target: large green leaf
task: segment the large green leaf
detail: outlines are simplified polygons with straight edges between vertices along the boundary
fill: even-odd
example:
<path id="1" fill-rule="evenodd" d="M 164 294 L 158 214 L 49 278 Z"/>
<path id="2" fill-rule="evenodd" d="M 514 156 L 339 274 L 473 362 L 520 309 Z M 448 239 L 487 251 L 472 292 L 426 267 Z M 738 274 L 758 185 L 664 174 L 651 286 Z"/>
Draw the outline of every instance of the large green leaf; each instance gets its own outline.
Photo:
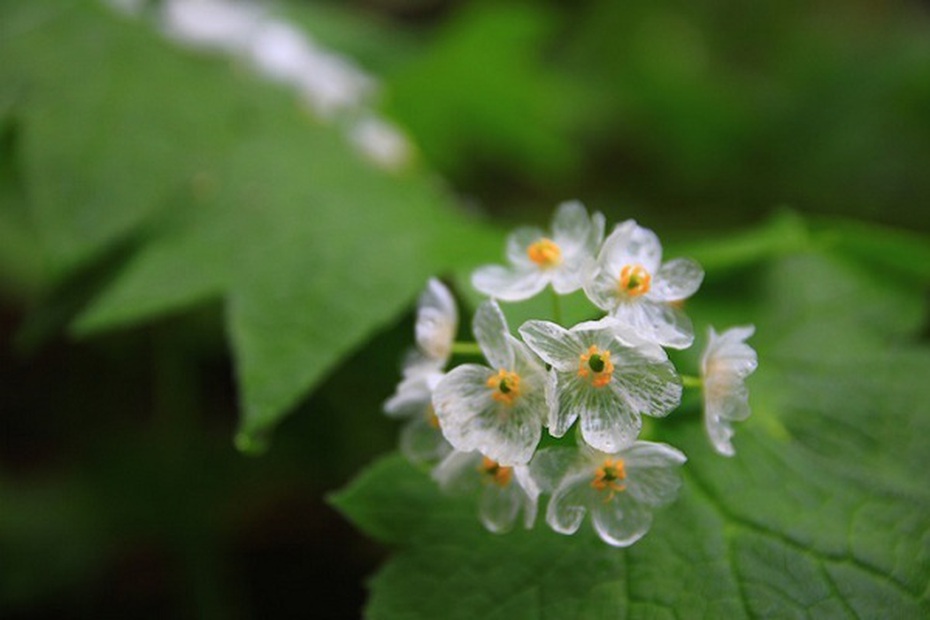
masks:
<path id="1" fill-rule="evenodd" d="M 474 499 L 443 496 L 426 474 L 396 457 L 384 458 L 332 499 L 336 506 L 367 532 L 399 550 L 371 583 L 370 618 L 494 617 L 523 618 L 625 617 L 629 618 L 852 617 L 919 618 L 930 614 L 930 493 L 926 488 L 926 438 L 930 432 L 930 351 L 906 342 L 925 311 L 921 291 L 899 287 L 840 259 L 811 254 L 789 256 L 758 271 L 764 295 L 743 306 L 757 326 L 760 367 L 752 381 L 754 416 L 737 428 L 735 459 L 720 458 L 708 446 L 697 411 L 688 408 L 652 426 L 654 437 L 680 447 L 688 456 L 680 499 L 659 513 L 648 536 L 624 551 L 600 543 L 586 526 L 572 538 L 554 534 L 541 522 L 532 530 L 498 536 L 485 532 L 476 522 Z M 697 320 L 710 318 L 697 306 Z"/>
<path id="2" fill-rule="evenodd" d="M 440 183 L 416 167 L 394 174 L 377 168 L 349 146 L 342 123 L 323 124 L 301 108 L 295 95 L 261 80 L 224 60 L 201 57 L 173 48 L 146 24 L 119 18 L 95 2 L 41 3 L 11 12 L 1 53 L 11 61 L 0 72 L 8 80 L 1 90 L 21 128 L 28 194 L 36 230 L 59 277 L 66 278 L 118 245 L 129 255 L 112 280 L 75 320 L 74 333 L 86 334 L 136 323 L 213 298 L 226 300 L 229 336 L 236 361 L 243 404 L 241 446 L 252 447 L 335 364 L 408 307 L 430 275 L 469 264 L 468 249 L 500 238 L 462 215 Z"/>

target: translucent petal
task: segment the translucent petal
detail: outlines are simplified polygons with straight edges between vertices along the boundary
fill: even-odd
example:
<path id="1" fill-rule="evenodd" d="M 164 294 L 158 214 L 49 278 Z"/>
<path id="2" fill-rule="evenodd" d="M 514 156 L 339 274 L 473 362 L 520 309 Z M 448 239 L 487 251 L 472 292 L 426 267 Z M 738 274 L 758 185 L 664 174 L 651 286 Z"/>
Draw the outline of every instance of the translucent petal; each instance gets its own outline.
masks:
<path id="1" fill-rule="evenodd" d="M 548 321 L 530 320 L 525 323 L 518 329 L 525 343 L 541 358 L 547 363 L 560 370 L 566 371 L 577 368 L 579 356 L 584 352 L 585 348 L 577 336 L 559 325 Z"/>
<path id="2" fill-rule="evenodd" d="M 543 290 L 550 280 L 548 275 L 535 266 L 509 268 L 496 265 L 479 267 L 472 275 L 472 284 L 476 290 L 488 296 L 507 301 L 518 301 L 531 298 Z"/>
<path id="3" fill-rule="evenodd" d="M 482 458 L 481 454 L 475 451 L 469 452 L 453 451 L 448 454 L 432 472 L 432 476 L 437 482 L 443 491 L 451 493 L 462 494 L 476 491 L 481 485 L 480 478 L 477 474 Z"/>
<path id="4" fill-rule="evenodd" d="M 656 417 L 662 417 L 666 415 L 680 404 L 682 392 L 681 380 L 670 362 L 656 363 L 640 358 L 635 350 L 627 350 L 615 363 L 615 381 L 611 384 L 621 398 L 627 402 L 634 411 Z"/>
<path id="5" fill-rule="evenodd" d="M 561 248 L 564 254 L 573 254 L 588 247 L 588 242 L 592 235 L 592 222 L 584 206 L 578 201 L 570 201 L 560 204 L 555 214 L 552 227 L 553 233 L 553 239 Z M 595 249 L 591 248 L 587 251 L 593 255 Z"/>
<path id="6" fill-rule="evenodd" d="M 493 533 L 503 533 L 511 530 L 523 503 L 523 495 L 517 484 L 513 480 L 505 486 L 492 483 L 484 485 L 479 500 L 479 517 L 483 525 Z"/>
<path id="7" fill-rule="evenodd" d="M 433 277 L 428 283 L 426 290 L 419 297 L 415 330 L 417 345 L 429 357 L 444 363 L 448 360 L 455 337 L 458 325 L 458 312 L 454 299 L 446 286 Z"/>
<path id="8" fill-rule="evenodd" d="M 657 272 L 661 265 L 662 249 L 658 238 L 653 231 L 639 226 L 632 220 L 627 220 L 617 226 L 605 241 L 598 259 L 599 266 L 618 277 L 621 269 L 627 265 L 640 265 L 653 275 Z"/>
<path id="9" fill-rule="evenodd" d="M 680 466 L 687 461 L 686 456 L 679 450 L 667 444 L 640 440 L 625 450 L 621 455 L 631 466 L 644 468 Z"/>
<path id="10" fill-rule="evenodd" d="M 721 374 L 732 374 L 744 379 L 757 368 L 758 361 L 756 352 L 744 341 L 754 334 L 754 326 L 746 326 L 731 328 L 719 335 L 710 326 L 708 334 L 708 342 L 702 357 L 702 375 L 706 377 Z"/>
<path id="11" fill-rule="evenodd" d="M 638 335 L 642 338 L 670 348 L 685 349 L 693 343 L 694 336 L 691 321 L 682 311 L 664 302 L 658 302 L 645 298 L 640 298 L 618 305 L 612 316 L 619 321 L 633 328 Z"/>
<path id="12" fill-rule="evenodd" d="M 560 424 L 559 431 L 565 422 L 561 418 L 580 416 L 582 436 L 587 443 L 598 450 L 609 453 L 613 453 L 633 443 L 638 436 L 641 426 L 641 420 L 639 414 L 631 409 L 627 402 L 618 396 L 616 392 L 610 385 L 599 388 L 594 387 L 586 381 L 578 378 L 576 373 L 560 373 L 558 377 L 559 382 L 558 397 L 559 412 L 556 417 Z M 552 419 L 550 419 L 550 433 L 559 437 L 552 429 Z"/>
<path id="13" fill-rule="evenodd" d="M 618 294 L 619 278 L 619 269 L 615 270 L 603 264 L 599 259 L 591 276 L 586 280 L 583 286 L 585 294 L 592 303 L 604 311 L 611 312 L 616 309 L 620 301 Z"/>
<path id="14" fill-rule="evenodd" d="M 484 411 L 496 410 L 497 404 L 493 399 L 491 390 L 486 385 L 488 379 L 493 373 L 489 368 L 474 364 L 464 364 L 453 369 L 438 383 L 433 394 L 433 404 L 435 412 L 440 421 L 442 431 L 446 438 L 457 450 L 465 452 L 477 449 L 478 440 L 474 419 Z"/>
<path id="15" fill-rule="evenodd" d="M 638 502 L 626 492 L 619 492 L 609 501 L 598 500 L 593 503 L 591 508 L 594 527 L 601 539 L 612 546 L 623 547 L 629 546 L 644 536 L 652 524 L 652 514 L 648 508 Z"/>
<path id="16" fill-rule="evenodd" d="M 430 423 L 428 414 L 424 411 L 421 415 L 412 417 L 408 423 L 403 427 L 400 434 L 399 445 L 401 451 L 408 460 L 417 463 L 432 462 L 437 461 L 447 454 L 451 448 L 439 428 Z"/>
<path id="17" fill-rule="evenodd" d="M 553 447 L 539 450 L 533 458 L 529 467 L 531 475 L 537 486 L 542 492 L 551 493 L 557 488 L 560 483 L 572 469 L 578 469 L 581 465 L 581 454 L 577 449 L 565 447 Z"/>
<path id="18" fill-rule="evenodd" d="M 553 288 L 556 293 L 563 295 L 571 293 L 581 289 L 594 270 L 595 264 L 593 257 L 582 254 L 566 257 L 565 262 L 557 268 L 551 271 L 550 275 Z"/>
<path id="19" fill-rule="evenodd" d="M 552 494 L 547 507 L 546 516 L 546 521 L 554 531 L 564 534 L 572 534 L 577 531 L 583 520 L 594 491 L 590 486 L 591 475 L 585 471 L 566 477 Z"/>
<path id="20" fill-rule="evenodd" d="M 730 329 L 718 336 L 713 328 L 709 329 L 708 344 L 702 358 L 702 368 L 705 414 L 705 428 L 713 446 L 721 455 L 732 456 L 735 452 L 731 440 L 734 432 L 730 421 L 744 420 L 750 415 L 749 396 L 744 379 L 757 368 L 757 353 L 744 341 L 754 333 L 752 325 Z"/>
<path id="21" fill-rule="evenodd" d="M 391 417 L 408 417 L 420 414 L 430 403 L 432 396 L 432 389 L 436 381 L 442 377 L 442 373 L 437 371 L 431 366 L 417 366 L 405 368 L 405 377 L 398 385 L 396 391 L 384 404 L 384 410 Z"/>
<path id="22" fill-rule="evenodd" d="M 529 246 L 543 238 L 549 237 L 549 235 L 541 229 L 537 227 L 520 227 L 508 236 L 506 253 L 508 261 L 512 264 L 525 270 L 538 268 L 530 259 L 528 253 Z"/>
<path id="23" fill-rule="evenodd" d="M 677 258 L 663 264 L 659 270 L 654 274 L 651 287 L 648 293 L 648 297 L 657 301 L 665 302 L 682 300 L 688 298 L 698 290 L 704 278 L 704 272 L 700 265 L 691 259 L 683 258 Z"/>
<path id="24" fill-rule="evenodd" d="M 509 338 L 509 330 L 504 316 L 498 304 L 492 299 L 481 304 L 476 311 L 473 320 L 473 333 L 491 367 L 496 370 L 503 369 L 512 370 L 514 363 L 514 354 Z"/>
<path id="25" fill-rule="evenodd" d="M 735 455 L 735 449 L 732 444 L 732 439 L 734 432 L 731 423 L 727 420 L 707 409 L 704 416 L 705 424 L 705 428 L 710 441 L 715 450 L 721 455 L 731 457 Z"/>
<path id="26" fill-rule="evenodd" d="M 652 466 L 644 466 L 643 461 L 637 461 L 635 457 L 627 456 L 627 492 L 637 501 L 647 505 L 656 507 L 668 504 L 676 499 L 681 485 L 681 479 L 678 469 L 680 462 L 670 461 Z"/>
<path id="27" fill-rule="evenodd" d="M 561 412 L 559 407 L 558 384 L 558 375 L 557 370 L 553 368 L 549 372 L 546 379 L 545 394 L 548 411 L 546 425 L 551 435 L 555 437 L 562 437 L 572 425 L 577 417 L 577 412 L 569 411 Z"/>

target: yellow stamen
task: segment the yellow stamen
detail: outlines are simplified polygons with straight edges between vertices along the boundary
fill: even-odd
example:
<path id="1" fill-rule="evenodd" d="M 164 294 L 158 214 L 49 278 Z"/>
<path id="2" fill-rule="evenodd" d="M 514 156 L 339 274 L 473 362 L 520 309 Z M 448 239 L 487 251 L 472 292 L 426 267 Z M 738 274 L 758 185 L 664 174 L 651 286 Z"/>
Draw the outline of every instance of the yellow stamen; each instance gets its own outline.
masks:
<path id="1" fill-rule="evenodd" d="M 440 429 L 440 422 L 438 417 L 435 412 L 435 411 L 431 404 L 426 411 L 427 422 L 429 426 L 435 429 Z"/>
<path id="2" fill-rule="evenodd" d="M 592 386 L 596 388 L 601 388 L 609 384 L 614 370 L 614 366 L 611 361 L 611 354 L 609 350 L 603 350 L 592 344 L 586 353 L 582 354 L 579 358 L 579 365 L 578 376 L 590 381 Z"/>
<path id="3" fill-rule="evenodd" d="M 501 487 L 506 487 L 510 482 L 513 474 L 512 467 L 508 467 L 502 466 L 497 462 L 487 457 L 483 457 L 482 463 L 478 470 L 483 476 L 483 481 L 487 483 L 494 483 Z"/>
<path id="4" fill-rule="evenodd" d="M 604 501 L 608 502 L 612 500 L 616 493 L 625 491 L 627 486 L 621 482 L 626 478 L 624 462 L 621 458 L 613 459 L 608 458 L 603 462 L 602 466 L 595 471 L 595 476 L 590 485 L 598 491 L 607 491 Z"/>
<path id="5" fill-rule="evenodd" d="M 642 266 L 638 265 L 625 265 L 621 270 L 618 285 L 618 289 L 621 294 L 631 297 L 637 297 L 645 294 L 650 290 L 651 282 L 651 276 L 647 270 Z"/>
<path id="6" fill-rule="evenodd" d="M 520 376 L 516 373 L 501 368 L 498 373 L 489 377 L 486 383 L 487 387 L 493 390 L 492 397 L 495 401 L 511 405 L 520 394 Z"/>
<path id="7" fill-rule="evenodd" d="M 542 238 L 528 246 L 527 253 L 529 259 L 542 268 L 549 268 L 561 264 L 562 260 L 562 255 L 561 250 L 555 242 L 547 238 Z"/>

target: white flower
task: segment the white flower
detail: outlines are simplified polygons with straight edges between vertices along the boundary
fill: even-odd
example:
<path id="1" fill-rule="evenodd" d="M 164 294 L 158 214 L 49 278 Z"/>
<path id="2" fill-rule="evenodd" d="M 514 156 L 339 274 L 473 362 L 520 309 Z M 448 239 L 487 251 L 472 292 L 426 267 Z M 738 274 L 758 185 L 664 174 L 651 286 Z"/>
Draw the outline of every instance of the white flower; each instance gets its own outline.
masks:
<path id="1" fill-rule="evenodd" d="M 474 364 L 464 364 L 455 368 L 443 377 L 434 390 L 433 404 L 445 437 L 459 451 L 468 452 L 476 449 L 503 465 L 525 464 L 530 460 L 539 441 L 547 408 L 545 393 L 545 370 L 527 347 L 509 334 L 503 314 L 495 301 L 491 300 L 480 305 L 473 320 L 474 335 L 491 367 Z"/>
<path id="2" fill-rule="evenodd" d="M 677 468 L 687 460 L 679 450 L 665 444 L 642 441 L 638 441 L 623 451 L 612 453 L 605 453 L 583 448 L 579 451 L 558 448 L 541 451 L 534 461 L 532 467 L 533 474 L 545 491 L 553 489 L 546 513 L 546 522 L 556 531 L 563 534 L 572 534 L 578 530 L 586 513 L 590 511 L 593 527 L 603 541 L 613 546 L 624 547 L 631 545 L 645 535 L 651 525 L 653 509 L 671 503 L 676 497 L 681 483 Z"/>
<path id="3" fill-rule="evenodd" d="M 729 329 L 718 335 L 712 327 L 708 330 L 708 342 L 701 359 L 705 415 L 705 428 L 714 448 L 722 455 L 731 456 L 735 454 L 731 441 L 733 435 L 732 422 L 744 420 L 750 415 L 745 379 L 757 368 L 757 353 L 744 341 L 754 334 L 754 326 L 744 326 Z"/>
<path id="4" fill-rule="evenodd" d="M 415 327 L 416 342 L 419 349 L 429 358 L 438 362 L 443 366 L 448 362 L 458 327 L 458 313 L 454 298 L 448 288 L 435 278 L 430 278 L 427 287 L 421 294 L 418 300 L 418 309 Z"/>
<path id="5" fill-rule="evenodd" d="M 539 293 L 550 283 L 558 294 L 567 294 L 580 289 L 590 271 L 597 248 L 603 238 L 605 221 L 602 213 L 595 213 L 590 218 L 581 202 L 573 201 L 561 204 L 554 217 L 551 236 L 536 227 L 521 227 L 508 237 L 507 254 L 511 267 L 497 265 L 485 266 L 475 271 L 472 277 L 472 284 L 478 291 L 495 298 L 507 301 L 517 301 L 527 299 Z"/>
<path id="6" fill-rule="evenodd" d="M 454 299 L 448 289 L 439 280 L 431 279 L 419 298 L 415 328 L 417 349 L 408 355 L 403 366 L 403 377 L 394 394 L 384 405 L 385 412 L 390 416 L 409 420 L 401 431 L 400 446 L 402 453 L 413 462 L 433 461 L 445 455 L 450 448 L 439 428 L 439 423 L 432 406 L 432 391 L 443 375 L 443 370 L 449 359 L 458 324 L 458 313 Z"/>
<path id="7" fill-rule="evenodd" d="M 694 340 L 691 320 L 675 305 L 694 293 L 700 286 L 704 273 L 700 266 L 691 259 L 679 258 L 662 263 L 662 248 L 657 236 L 650 230 L 640 227 L 631 219 L 617 226 L 605 241 L 597 260 L 596 270 L 584 287 L 586 294 L 595 305 L 608 312 L 620 322 L 634 328 L 641 337 L 664 346 L 682 349 L 690 346 Z"/>
<path id="8" fill-rule="evenodd" d="M 641 428 L 641 414 L 663 417 L 680 403 L 682 389 L 681 380 L 663 349 L 656 344 L 644 341 L 627 329 L 606 320 L 582 323 L 568 330 L 554 323 L 535 320 L 527 321 L 519 330 L 526 344 L 552 367 L 547 387 L 549 407 L 549 432 L 556 437 L 562 437 L 580 415 L 582 436 L 589 445 L 604 452 L 614 452 L 635 442 Z"/>
<path id="9" fill-rule="evenodd" d="M 533 526 L 537 511 L 539 488 L 529 474 L 529 468 L 524 465 L 510 467 L 504 466 L 476 451 L 467 453 L 455 451 L 449 454 L 432 473 L 444 491 L 456 493 L 480 493 L 478 507 L 480 520 L 487 529 L 496 533 L 502 533 L 511 529 L 522 509 L 524 517 L 524 525 L 528 529 Z"/>

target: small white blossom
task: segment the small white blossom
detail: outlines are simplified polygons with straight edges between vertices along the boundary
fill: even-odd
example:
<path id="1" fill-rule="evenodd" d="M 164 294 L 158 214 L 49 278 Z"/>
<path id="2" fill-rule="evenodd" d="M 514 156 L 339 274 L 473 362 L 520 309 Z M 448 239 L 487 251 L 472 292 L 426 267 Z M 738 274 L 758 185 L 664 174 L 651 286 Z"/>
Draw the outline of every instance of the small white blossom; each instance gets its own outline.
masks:
<path id="1" fill-rule="evenodd" d="M 590 511 L 593 527 L 603 541 L 617 547 L 628 547 L 646 534 L 652 524 L 652 510 L 675 501 L 681 482 L 677 468 L 687 460 L 679 450 L 665 444 L 637 440 L 632 446 L 618 452 L 606 453 L 584 448 L 579 451 L 562 448 L 549 449 L 538 454 L 532 465 L 533 475 L 543 489 L 553 491 L 546 510 L 546 522 L 556 531 L 563 534 L 573 534 L 578 530 L 586 514 Z"/>
<path id="2" fill-rule="evenodd" d="M 729 329 L 718 335 L 711 326 L 708 332 L 708 342 L 701 359 L 705 416 L 705 428 L 713 446 L 719 454 L 732 457 L 735 453 L 731 440 L 733 435 L 732 422 L 744 420 L 751 414 L 745 380 L 757 367 L 757 353 L 744 341 L 754 334 L 754 326 L 744 326 Z"/>
<path id="3" fill-rule="evenodd" d="M 596 269 L 584 288 L 589 299 L 600 308 L 608 312 L 621 323 L 630 326 L 643 338 L 668 347 L 683 349 L 691 345 L 694 337 L 691 320 L 675 305 L 693 294 L 700 286 L 704 273 L 700 266 L 692 260 L 680 257 L 662 264 L 662 247 L 656 235 L 650 230 L 640 227 L 631 219 L 617 226 L 605 241 L 597 260 Z"/>
<path id="4" fill-rule="evenodd" d="M 456 450 L 466 452 L 477 450 L 503 465 L 525 464 L 530 460 L 540 439 L 547 408 L 545 393 L 546 372 L 532 352 L 509 333 L 503 314 L 495 301 L 491 300 L 480 305 L 473 320 L 474 335 L 491 367 L 475 364 L 464 364 L 455 368 L 443 377 L 433 392 L 433 405 L 444 435 Z"/>
<path id="5" fill-rule="evenodd" d="M 508 237 L 507 254 L 510 266 L 491 265 L 482 267 L 475 271 L 472 277 L 472 284 L 478 291 L 495 298 L 507 301 L 517 301 L 527 299 L 539 293 L 550 283 L 555 291 L 560 294 L 571 293 L 581 288 L 592 267 L 594 256 L 603 237 L 605 221 L 602 213 L 594 213 L 590 218 L 581 202 L 573 201 L 561 204 L 554 217 L 551 236 L 538 228 L 524 227 L 518 229 Z"/>
<path id="6" fill-rule="evenodd" d="M 537 512 L 539 488 L 530 475 L 528 467 L 524 465 L 510 467 L 502 465 L 476 451 L 466 453 L 456 451 L 449 454 L 433 472 L 433 477 L 444 491 L 454 493 L 477 493 L 479 517 L 483 525 L 492 532 L 502 533 L 512 529 L 522 509 L 525 528 L 533 527 Z"/>
<path id="7" fill-rule="evenodd" d="M 578 324 L 570 330 L 548 321 L 528 320 L 519 330 L 526 344 L 552 367 L 548 384 L 549 432 L 558 438 L 565 434 L 577 418 L 581 417 L 581 434 L 588 444 L 603 452 L 614 452 L 635 442 L 641 428 L 641 414 L 659 417 L 665 416 L 680 403 L 682 388 L 681 380 L 663 349 L 657 345 L 640 339 L 630 330 L 607 320 Z"/>
<path id="8" fill-rule="evenodd" d="M 432 394 L 435 387 L 443 376 L 443 370 L 448 362 L 458 325 L 458 312 L 454 299 L 448 289 L 438 280 L 432 278 L 418 299 L 415 329 L 417 349 L 409 354 L 403 365 L 403 378 L 392 397 L 385 402 L 384 408 L 386 413 L 393 417 L 409 419 L 400 434 L 400 449 L 407 458 L 414 462 L 433 461 L 445 455 L 450 449 L 439 427 L 439 423 L 432 406 Z"/>

